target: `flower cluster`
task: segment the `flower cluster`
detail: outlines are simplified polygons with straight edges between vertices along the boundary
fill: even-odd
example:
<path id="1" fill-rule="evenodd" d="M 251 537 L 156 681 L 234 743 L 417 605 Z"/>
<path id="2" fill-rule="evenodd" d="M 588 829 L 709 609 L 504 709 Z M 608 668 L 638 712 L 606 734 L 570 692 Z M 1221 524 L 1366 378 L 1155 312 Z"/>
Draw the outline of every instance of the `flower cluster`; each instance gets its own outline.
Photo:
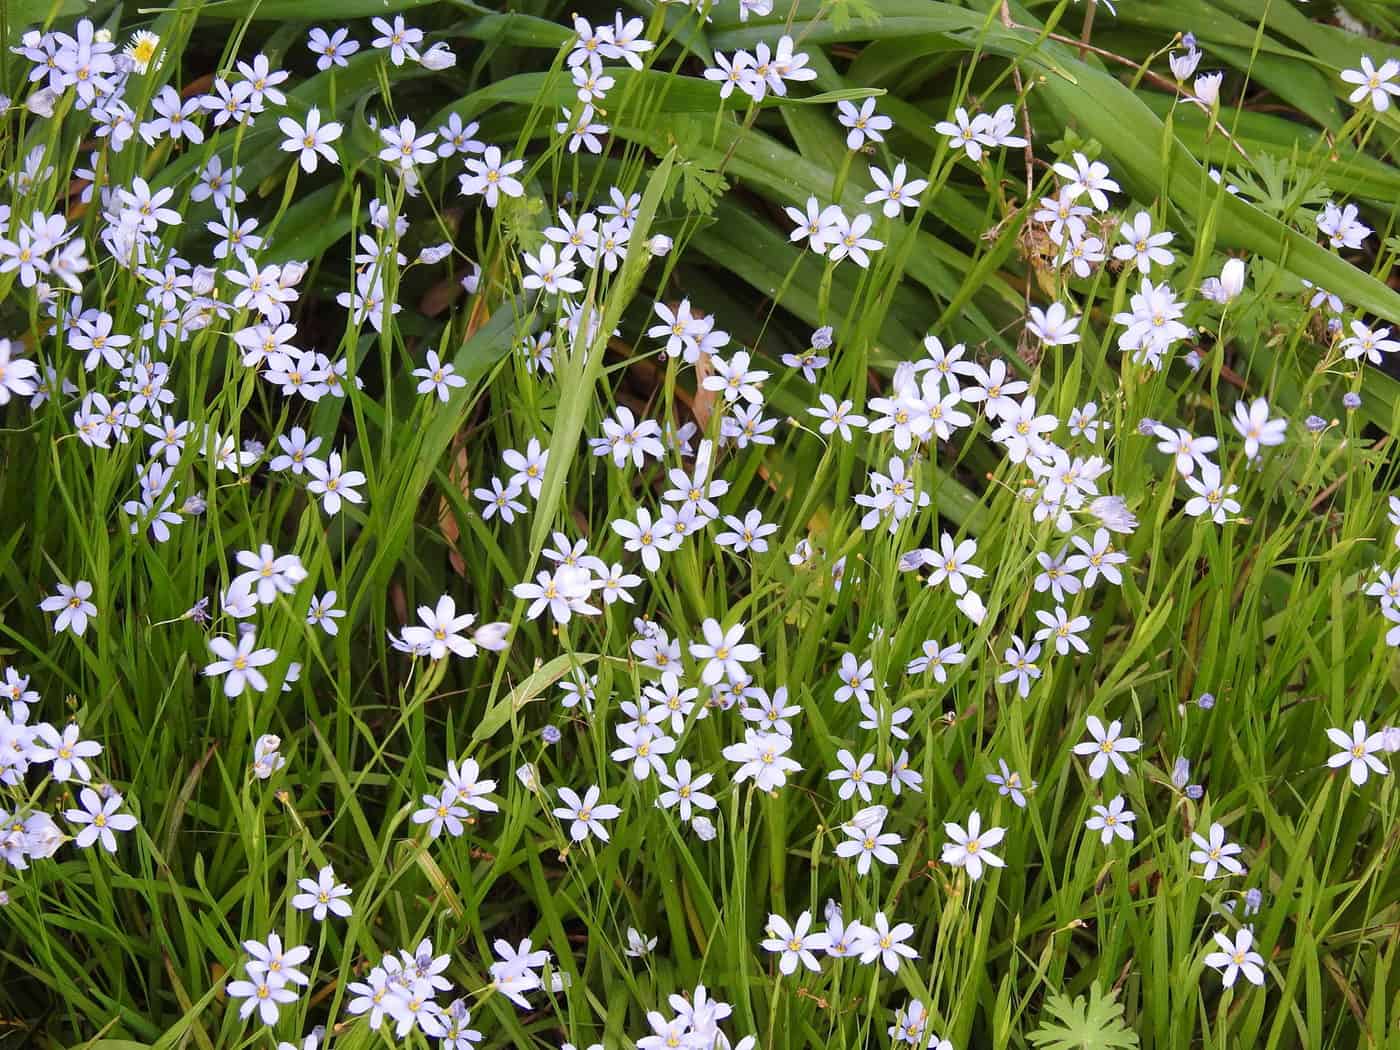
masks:
<path id="1" fill-rule="evenodd" d="M 1294 277 L 1285 260 L 1222 253 L 1181 226 L 1175 201 L 1145 195 L 1108 142 L 1036 136 L 1018 66 L 1014 102 L 957 100 L 932 124 L 869 92 L 804 96 L 842 78 L 766 0 L 740 0 L 727 51 L 694 51 L 713 4 L 595 23 L 574 13 L 528 129 L 485 116 L 471 95 L 428 119 L 336 101 L 337 75 L 388 87 L 455 68 L 453 49 L 397 15 L 373 18 L 365 47 L 347 26 L 309 29 L 299 60 L 327 77 L 313 94 L 269 47 L 183 91 L 163 81 L 160 38 L 142 30 L 122 49 L 89 19 L 17 38 L 28 84 L 20 109 L 81 144 L 71 186 L 59 147 L 27 137 L 0 211 L 0 297 L 20 303 L 0 344 L 0 412 L 83 481 L 44 498 L 95 520 L 4 623 L 57 684 L 105 693 L 47 722 L 30 718 L 44 700 L 17 665 L 0 668 L 0 857 L 37 908 L 54 892 L 20 879 L 71 841 L 96 866 L 171 876 L 147 796 L 135 788 L 141 756 L 107 707 L 128 702 L 122 650 L 148 646 L 174 702 L 208 715 L 207 752 L 165 813 L 165 844 L 224 804 L 266 855 L 207 902 L 256 901 L 257 912 L 202 924 L 200 946 L 284 916 L 283 932 L 243 941 L 223 990 L 240 1020 L 297 1029 L 330 1010 L 305 1046 L 346 1032 L 461 1050 L 485 1040 L 471 1010 L 496 995 L 538 1018 L 597 1006 L 568 908 L 623 922 L 651 905 L 629 880 L 662 878 L 672 942 L 724 921 L 725 948 L 765 969 L 771 993 L 826 1003 L 853 971 L 892 1043 L 947 1050 L 970 1029 L 917 969 L 943 965 L 942 928 L 1006 903 L 1001 886 L 1089 859 L 1115 878 L 1153 851 L 1152 878 L 1207 902 L 1172 931 L 1225 987 L 1293 983 L 1250 924 L 1274 879 L 1254 812 L 1224 802 L 1233 736 L 1203 686 L 1266 710 L 1306 672 L 1248 677 L 1210 650 L 1246 611 L 1266 647 L 1294 602 L 1371 617 L 1378 651 L 1356 659 L 1343 635 L 1297 659 L 1389 684 L 1386 646 L 1400 649 L 1400 567 L 1339 570 L 1311 597 L 1312 566 L 1376 542 L 1341 514 L 1298 522 L 1359 485 L 1369 515 L 1385 441 L 1293 409 L 1343 382 L 1353 411 L 1369 371 L 1394 363 L 1399 320 Z M 1307 693 L 1270 709 L 1306 740 L 1308 776 L 1348 801 L 1383 792 L 1400 735 L 1375 697 Z M 998 278 L 1000 319 L 933 318 L 923 292 L 970 310 L 976 291 L 923 269 L 917 298 L 895 295 L 910 258 L 930 255 L 925 213 L 965 179 L 1013 231 L 967 267 L 983 278 L 1019 249 L 1025 290 Z M 625 939 L 586 929 L 617 967 L 653 968 L 633 1024 L 640 1050 L 752 1050 L 761 1034 L 729 1040 L 740 1010 L 704 986 L 672 994 L 661 940 L 627 924 Z M 751 311 L 693 259 L 731 176 L 773 192 L 760 247 L 782 264 Z M 1251 209 L 1272 192 L 1329 272 L 1378 252 L 1371 211 L 1312 187 L 1265 188 L 1202 169 L 1205 193 Z M 630 123 L 674 50 L 674 80 L 717 106 L 709 141 L 681 98 L 664 180 L 651 184 Z M 790 178 L 715 144 L 763 125 L 788 112 L 799 151 L 839 155 L 836 180 Z M 1223 73 L 1197 74 L 1204 53 L 1190 37 L 1169 53 L 1164 102 L 1225 135 Z M 1282 347 L 1281 301 L 1322 361 L 1301 392 L 1232 355 L 1240 340 Z M 687 882 L 711 863 L 741 883 L 761 839 L 774 899 L 724 912 Z M 287 213 L 308 182 L 339 194 L 345 252 L 288 233 Z M 1400 96 L 1400 61 L 1341 73 L 1361 124 Z M 540 920 L 506 900 L 503 938 L 485 933 L 487 891 L 503 876 L 554 899 Z M 1273 491 L 1336 477 L 1280 516 Z M 1336 548 L 1293 558 L 1305 529 Z M 668 871 L 659 877 L 632 855 L 660 850 Z M 346 850 L 347 824 L 379 858 Z M 1054 913 L 1093 906 L 1066 889 Z M 809 271 L 816 294 L 783 297 Z M 948 907 L 931 917 L 920 881 Z M 1028 186 L 1006 189 L 1023 156 Z"/>

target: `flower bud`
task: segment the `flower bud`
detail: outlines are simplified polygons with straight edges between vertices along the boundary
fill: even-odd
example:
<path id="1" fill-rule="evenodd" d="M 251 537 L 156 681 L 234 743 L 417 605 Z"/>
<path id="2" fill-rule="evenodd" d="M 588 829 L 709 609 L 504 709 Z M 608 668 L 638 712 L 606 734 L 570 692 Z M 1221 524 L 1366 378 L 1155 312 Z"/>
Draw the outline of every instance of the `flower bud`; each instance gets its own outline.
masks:
<path id="1" fill-rule="evenodd" d="M 1220 286 L 1226 302 L 1235 299 L 1243 290 L 1246 274 L 1246 267 L 1244 261 L 1233 257 L 1225 263 L 1220 276 Z"/>
<path id="2" fill-rule="evenodd" d="M 509 624 L 502 622 L 493 622 L 481 625 L 474 633 L 473 641 L 482 648 L 492 651 L 501 651 L 507 647 L 507 634 L 509 630 Z"/>
<path id="3" fill-rule="evenodd" d="M 974 624 L 980 625 L 984 620 L 986 613 L 985 605 L 979 595 L 974 591 L 970 590 L 955 602 L 957 606 Z"/>
<path id="4" fill-rule="evenodd" d="M 58 93 L 46 87 L 31 93 L 26 99 L 25 105 L 28 110 L 38 116 L 46 118 L 52 117 L 58 97 Z"/>
<path id="5" fill-rule="evenodd" d="M 433 71 L 440 71 L 454 66 L 457 60 L 455 55 L 445 43 L 438 42 L 420 55 L 420 62 L 426 68 Z"/>
<path id="6" fill-rule="evenodd" d="M 1223 80 L 1223 72 L 1204 75 L 1196 78 L 1194 84 L 1195 98 L 1207 106 L 1214 106 L 1218 103 L 1220 87 Z"/>
<path id="7" fill-rule="evenodd" d="M 888 814 L 888 808 L 882 805 L 875 805 L 861 809 L 847 824 L 862 831 L 870 831 L 881 827 Z"/>
<path id="8" fill-rule="evenodd" d="M 305 262 L 297 260 L 291 260 L 282 264 L 279 275 L 278 283 L 284 289 L 293 287 L 301 282 L 309 268 Z"/>
<path id="9" fill-rule="evenodd" d="M 1201 53 L 1193 48 L 1181 55 L 1172 52 L 1169 56 L 1169 64 L 1175 78 L 1180 82 L 1185 82 L 1193 76 L 1201 57 Z"/>

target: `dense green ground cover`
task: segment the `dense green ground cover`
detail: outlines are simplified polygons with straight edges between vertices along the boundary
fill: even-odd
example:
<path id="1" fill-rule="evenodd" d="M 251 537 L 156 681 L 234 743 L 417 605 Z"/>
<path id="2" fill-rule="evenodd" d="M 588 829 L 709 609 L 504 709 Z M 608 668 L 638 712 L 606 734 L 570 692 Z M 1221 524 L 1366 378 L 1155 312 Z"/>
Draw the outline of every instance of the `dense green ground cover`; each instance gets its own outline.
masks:
<path id="1" fill-rule="evenodd" d="M 1400 55 L 1392 6 L 1251 0 L 995 3 L 988 0 L 731 0 L 696 6 L 338 0 L 132 4 L 13 0 L 0 6 L 0 573 L 0 1046 L 189 1047 L 732 1047 L 1373 1048 L 1400 1041 L 1400 876 L 1392 754 L 1400 744 L 1400 501 L 1395 354 Z"/>

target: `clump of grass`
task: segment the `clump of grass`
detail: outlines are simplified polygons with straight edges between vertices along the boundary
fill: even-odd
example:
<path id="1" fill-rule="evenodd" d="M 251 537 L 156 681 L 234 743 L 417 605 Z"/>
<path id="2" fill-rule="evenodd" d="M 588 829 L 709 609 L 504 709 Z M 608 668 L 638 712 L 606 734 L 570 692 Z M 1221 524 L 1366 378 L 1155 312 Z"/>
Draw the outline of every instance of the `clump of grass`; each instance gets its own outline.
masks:
<path id="1" fill-rule="evenodd" d="M 1329 14 L 1239 0 L 1165 13 L 1142 3 L 735 2 L 627 10 L 229 0 L 165 11 L 23 2 L 0 7 L 0 419 L 0 560 L 8 595 L 0 609 L 0 874 L 6 970 L 0 1040 L 35 1046 L 847 1046 L 1123 1048 L 1386 1046 L 1395 1033 L 1397 667 L 1400 607 L 1393 273 L 1399 59 L 1393 15 L 1374 3 Z"/>

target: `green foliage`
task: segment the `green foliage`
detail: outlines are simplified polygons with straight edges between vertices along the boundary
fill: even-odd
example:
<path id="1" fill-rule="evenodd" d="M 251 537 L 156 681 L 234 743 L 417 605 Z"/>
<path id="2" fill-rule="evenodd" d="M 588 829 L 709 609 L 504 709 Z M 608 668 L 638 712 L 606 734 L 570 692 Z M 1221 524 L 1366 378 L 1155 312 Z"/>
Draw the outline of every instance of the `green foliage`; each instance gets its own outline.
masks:
<path id="1" fill-rule="evenodd" d="M 721 173 L 703 168 L 691 161 L 684 161 L 677 166 L 680 178 L 682 208 L 687 212 L 704 217 L 712 215 L 719 200 L 728 187 L 728 183 Z"/>
<path id="2" fill-rule="evenodd" d="M 1132 1050 L 1140 1045 L 1138 1035 L 1126 1026 L 1123 1020 L 1123 1008 L 1114 991 L 1105 994 L 1096 979 L 1091 985 L 1087 999 L 1082 995 L 1070 998 L 1057 992 L 1050 992 L 1046 998 L 1043 1011 L 1050 1016 L 1028 1035 L 1030 1042 L 1043 1050 Z"/>
<path id="3" fill-rule="evenodd" d="M 1308 168 L 1301 168 L 1295 163 L 1264 154 L 1256 159 L 1253 170 L 1241 171 L 1237 177 L 1240 188 L 1257 207 L 1277 217 L 1286 218 L 1298 215 L 1304 209 L 1313 209 L 1332 199 L 1333 191 L 1321 178 L 1324 173 Z"/>
<path id="4" fill-rule="evenodd" d="M 1390 373 L 1346 358 L 1302 281 L 1340 295 L 1349 321 L 1396 326 L 1400 118 L 1352 106 L 1337 71 L 1399 54 L 1388 4 L 1349 3 L 1377 35 L 1347 34 L 1325 7 L 1272 0 L 1119 0 L 1117 17 L 1081 1 L 802 0 L 741 21 L 736 3 L 629 5 L 658 45 L 638 71 L 614 62 L 605 156 L 571 153 L 552 129 L 577 92 L 564 64 L 575 7 L 558 1 L 241 0 L 163 5 L 0 0 L 9 45 L 27 23 L 88 11 L 122 42 L 137 27 L 159 31 L 168 60 L 137 86 L 184 89 L 261 51 L 292 69 L 287 115 L 344 122 L 339 168 L 296 169 L 271 112 L 193 145 L 112 150 L 77 122 L 54 127 L 13 106 L 0 125 L 1 204 L 55 214 L 92 239 L 101 209 L 78 206 L 72 174 L 96 149 L 115 183 L 170 187 L 186 221 L 163 232 L 163 246 L 210 264 L 212 205 L 189 199 L 196 172 L 213 157 L 238 166 L 271 261 L 304 260 L 298 337 L 363 380 L 311 406 L 284 397 L 240 361 L 230 333 L 257 320 L 240 308 L 170 354 L 178 418 L 241 443 L 305 427 L 367 475 L 365 503 L 327 517 L 299 478 L 221 471 L 194 441 L 171 467 L 180 492 L 208 501 L 161 545 L 129 511 L 149 437 L 94 451 L 72 432 L 80 396 L 115 384 L 111 369 L 90 376 L 13 270 L 0 272 L 0 336 L 81 386 L 72 399 L 33 410 L 18 396 L 0 409 L 0 665 L 34 676 L 37 719 L 79 721 L 140 823 L 115 856 L 72 846 L 20 873 L 0 864 L 0 1047 L 267 1049 L 330 1022 L 330 1050 L 387 1045 L 345 1012 L 350 984 L 387 953 L 433 938 L 491 1050 L 633 1045 L 672 996 L 704 984 L 762 1050 L 890 1046 L 890 1019 L 916 999 L 954 1050 L 1193 1050 L 1387 1047 L 1397 1031 L 1400 891 L 1396 770 L 1359 788 L 1329 767 L 1327 728 L 1400 723 L 1400 671 L 1370 584 L 1397 564 L 1387 496 L 1397 490 L 1400 387 Z M 1119 589 L 1101 585 L 1063 603 L 1092 619 L 1089 657 L 1050 658 L 1026 700 L 1001 680 L 1012 634 L 1027 638 L 1053 603 L 1030 582 L 1067 538 L 1023 499 L 1028 475 L 990 441 L 987 419 L 907 462 L 928 503 L 895 532 L 862 529 L 855 498 L 896 453 L 888 437 L 819 435 L 808 411 L 820 389 L 866 413 L 927 335 L 1029 383 L 1040 410 L 1062 418 L 1093 401 L 1104 429 L 1064 445 L 1111 468 L 1101 484 L 1138 515 Z M 766 550 L 739 554 L 693 538 L 648 574 L 609 523 L 658 505 L 663 469 L 614 469 L 585 446 L 616 407 L 714 439 L 729 408 L 644 330 L 684 298 L 754 356 L 776 442 L 718 452 L 723 514 L 756 509 L 777 528 Z M 740 714 L 713 710 L 684 722 L 681 754 L 716 777 L 715 839 L 706 842 L 610 757 L 623 709 L 659 676 L 630 649 L 642 616 L 679 641 L 688 685 L 703 621 L 742 622 L 763 654 L 760 683 L 801 708 L 793 743 L 805 769 L 774 795 L 731 783 Z M 1141 274 L 1116 262 L 1080 279 L 1052 265 L 1030 212 L 1058 187 L 1048 165 L 1078 152 L 1107 163 L 1124 186 L 1113 207 L 1175 232 L 1167 281 L 1186 299 L 1189 337 L 1161 373 L 1133 363 L 1116 343 Z M 581 274 L 588 335 L 570 338 L 558 301 L 521 290 L 521 260 L 559 215 L 607 202 L 609 186 L 640 197 L 638 225 L 617 271 Z M 278 651 L 265 693 L 230 701 L 202 671 L 211 637 L 238 630 L 216 607 L 240 552 L 267 543 L 302 560 L 309 578 L 257 613 L 258 640 Z M 913 923 L 918 962 L 878 977 L 848 958 L 785 977 L 759 945 L 768 915 L 822 914 L 827 899 L 864 922 L 876 911 Z M 452 114 L 524 165 L 525 194 L 490 209 L 458 192 L 459 157 L 427 165 L 414 197 L 378 158 L 378 128 L 408 117 L 430 131 Z M 900 861 L 862 878 L 833 850 L 856 807 L 827 778 L 841 749 L 872 752 L 884 770 L 906 749 L 924 792 L 884 795 Z M 541 569 L 556 530 L 642 578 L 637 601 L 556 626 L 510 592 Z M 314 950 L 314 985 L 270 1032 L 240 1021 L 226 985 L 245 958 L 240 943 L 275 931 Z M 343 68 L 317 72 L 305 32 L 399 13 L 454 49 L 457 65 L 435 74 L 364 49 Z M 1146 418 L 1220 438 L 1219 462 L 1243 509 L 1220 526 L 1184 515 L 1185 485 L 1140 426 Z M 480 620 L 510 623 L 509 649 L 439 664 L 409 660 L 387 640 L 445 593 Z M 785 34 L 810 54 L 817 79 L 756 105 L 700 76 L 715 52 L 773 44 Z M 811 198 L 874 218 L 871 268 L 832 264 L 791 241 L 783 209 Z M 468 757 L 496 781 L 500 809 L 434 841 L 410 817 L 452 763 Z M 987 615 L 979 624 L 899 561 L 944 533 L 976 539 Z M 380 333 L 335 305 L 354 286 L 365 235 L 383 260 L 450 243 L 443 264 L 389 266 L 401 312 Z M 492 942 L 532 938 L 571 984 L 521 1012 L 491 988 Z M 598 785 L 624 811 L 609 842 L 578 843 L 518 771 L 530 762 L 545 787 Z M 986 114 L 1004 103 L 1033 128 L 1029 153 L 1001 148 L 972 163 L 932 128 L 961 107 Z M 538 501 L 508 527 L 473 494 L 532 438 L 551 453 Z M 974 811 L 1007 831 L 1001 868 L 975 882 L 939 859 L 944 827 Z M 1145 742 L 1130 775 L 1092 781 L 1072 750 L 1089 716 L 1120 720 Z M 1177 93 L 1164 57 L 1188 28 L 1226 79 L 1220 107 L 1206 114 Z M 97 252 L 84 295 L 134 335 L 151 285 Z M 355 890 L 351 920 L 315 925 L 289 905 L 297 881 L 326 864 Z M 910 710 L 908 742 L 831 697 L 845 655 L 871 661 L 877 710 Z M 1253 924 L 1267 978 L 1224 991 L 1202 956 L 1242 922 Z M 1219 820 L 1242 847 L 1248 875 L 1205 882 L 1187 859 L 1190 837 Z M 77 578 L 92 580 L 99 613 L 84 636 L 56 635 L 39 599 Z M 1230 413 L 1258 397 L 1289 424 L 1288 443 L 1249 463 Z M 1354 201 L 1373 232 L 1364 251 L 1333 252 L 1315 231 L 1325 201 Z M 848 151 L 834 103 L 870 98 L 896 123 L 883 142 Z M 881 217 L 869 168 L 901 164 L 930 187 L 897 219 Z M 1024 333 L 1027 306 L 1082 309 L 1081 342 L 1044 349 Z M 1118 792 L 1139 816 L 1136 839 L 1104 846 L 1084 822 Z M 1194 294 L 1231 257 L 1248 262 L 1246 290 L 1224 310 Z M 828 324 L 835 339 L 817 385 L 782 362 Z M 60 821 L 75 792 L 35 778 L 0 806 L 37 805 Z M 467 380 L 442 402 L 416 392 L 429 349 Z M 906 670 L 935 638 L 969 655 L 944 678 Z M 334 589 L 346 614 L 333 638 L 305 621 L 309 599 Z M 288 764 L 265 782 L 252 773 L 255 740 L 276 733 Z M 20 201 L 10 189 L 36 145 L 55 168 Z M 1002 761 L 1030 784 L 1023 809 L 987 782 Z M 402 240 L 369 224 L 369 199 L 412 221 Z M 23 99 L 26 62 L 5 50 L 0 93 Z M 597 675 L 592 713 L 560 702 L 579 675 Z M 554 373 L 533 371 L 520 347 L 547 334 Z M 653 955 L 625 956 L 629 927 L 659 939 Z M 1190 758 L 1195 798 L 1172 778 L 1177 756 Z M 214 599 L 214 626 L 186 614 L 200 596 Z M 615 5 L 580 4 L 598 26 Z"/>

